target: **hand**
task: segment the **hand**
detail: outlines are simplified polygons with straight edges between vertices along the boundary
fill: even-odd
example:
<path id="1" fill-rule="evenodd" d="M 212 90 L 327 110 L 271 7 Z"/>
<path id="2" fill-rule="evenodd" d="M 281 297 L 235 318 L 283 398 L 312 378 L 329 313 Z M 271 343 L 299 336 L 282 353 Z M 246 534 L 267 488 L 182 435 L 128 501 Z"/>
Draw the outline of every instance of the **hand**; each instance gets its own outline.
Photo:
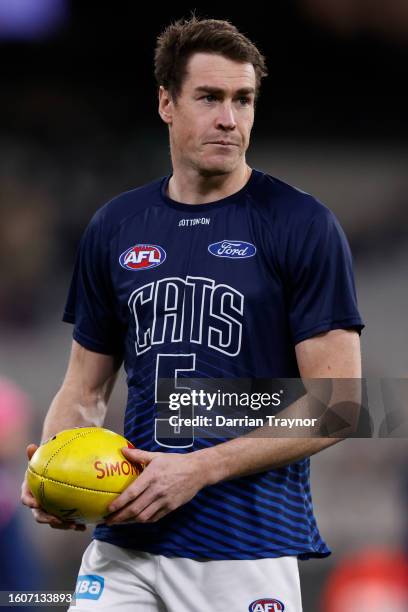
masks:
<path id="1" fill-rule="evenodd" d="M 108 507 L 109 512 L 114 513 L 107 517 L 106 524 L 110 525 L 127 522 L 136 522 L 147 523 L 155 522 L 170 512 L 187 502 L 195 496 L 197 492 L 207 484 L 204 479 L 205 470 L 202 463 L 195 452 L 183 454 L 173 453 L 149 452 L 137 449 L 121 448 L 122 452 L 131 463 L 145 463 L 145 468 L 141 475 L 118 496 Z"/>
<path id="2" fill-rule="evenodd" d="M 27 474 L 26 472 L 21 489 L 21 500 L 23 504 L 31 508 L 35 520 L 39 523 L 49 524 L 52 528 L 65 530 L 72 529 L 79 531 L 83 531 L 86 529 L 86 525 L 78 524 L 73 521 L 63 521 L 58 517 L 45 512 L 32 494 L 28 486 L 27 479 Z M 39 447 L 34 444 L 27 445 L 27 457 L 29 461 L 37 449 Z"/>

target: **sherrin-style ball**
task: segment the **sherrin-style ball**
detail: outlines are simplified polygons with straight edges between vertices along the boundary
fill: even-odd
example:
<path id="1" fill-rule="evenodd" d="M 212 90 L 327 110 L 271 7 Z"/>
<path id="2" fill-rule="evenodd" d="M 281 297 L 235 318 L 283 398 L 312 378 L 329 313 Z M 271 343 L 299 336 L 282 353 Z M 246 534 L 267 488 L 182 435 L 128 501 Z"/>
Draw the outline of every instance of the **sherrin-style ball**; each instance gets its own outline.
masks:
<path id="1" fill-rule="evenodd" d="M 29 462 L 27 477 L 29 488 L 44 510 L 65 520 L 73 520 L 79 523 L 100 523 L 108 513 L 107 507 L 119 494 L 139 476 L 143 469 L 143 465 L 135 465 L 128 461 L 121 452 L 122 447 L 135 448 L 124 437 L 112 431 L 97 427 L 82 427 L 62 431 L 52 437 L 38 448 Z"/>

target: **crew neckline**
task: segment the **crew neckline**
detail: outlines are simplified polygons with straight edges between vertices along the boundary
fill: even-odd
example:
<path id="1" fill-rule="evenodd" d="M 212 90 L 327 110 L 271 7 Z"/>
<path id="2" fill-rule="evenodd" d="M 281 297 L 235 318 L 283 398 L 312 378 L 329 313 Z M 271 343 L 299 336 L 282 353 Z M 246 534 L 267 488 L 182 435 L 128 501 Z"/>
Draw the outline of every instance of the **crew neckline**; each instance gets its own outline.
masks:
<path id="1" fill-rule="evenodd" d="M 245 185 L 238 191 L 221 199 L 210 202 L 200 204 L 186 203 L 181 203 L 170 198 L 166 193 L 168 185 L 173 173 L 171 173 L 162 179 L 160 190 L 161 197 L 165 204 L 173 208 L 194 214 L 200 211 L 217 209 L 233 202 L 239 201 L 246 192 L 249 191 L 259 177 L 262 173 L 254 168 L 252 168 L 251 174 Z"/>

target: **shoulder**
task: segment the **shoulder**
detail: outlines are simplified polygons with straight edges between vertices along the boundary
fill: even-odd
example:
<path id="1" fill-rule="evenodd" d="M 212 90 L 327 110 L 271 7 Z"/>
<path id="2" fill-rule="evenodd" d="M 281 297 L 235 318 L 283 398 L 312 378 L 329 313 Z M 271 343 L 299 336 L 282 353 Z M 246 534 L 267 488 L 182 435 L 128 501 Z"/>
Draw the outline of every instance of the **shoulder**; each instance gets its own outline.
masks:
<path id="1" fill-rule="evenodd" d="M 315 252 L 330 253 L 340 245 L 346 249 L 347 239 L 337 219 L 332 211 L 316 197 L 273 176 L 257 171 L 254 187 L 251 191 L 251 205 L 256 210 L 255 214 L 262 222 L 262 231 L 266 233 L 266 243 L 270 248 L 270 253 L 280 270 L 286 270 L 287 266 L 297 265 L 302 258 L 304 262 L 308 261 L 308 254 Z"/>
<path id="2" fill-rule="evenodd" d="M 263 172 L 256 171 L 256 177 L 253 188 L 251 190 L 252 200 L 254 205 L 257 209 L 265 218 L 276 223 L 281 224 L 288 229 L 298 226 L 304 228 L 312 223 L 326 223 L 331 219 L 335 219 L 332 211 L 316 197 L 309 193 L 298 188 L 278 178 Z"/>
<path id="3" fill-rule="evenodd" d="M 160 193 L 160 189 L 164 176 L 149 183 L 133 189 L 121 193 L 116 196 L 100 207 L 94 214 L 89 225 L 94 228 L 98 227 L 102 231 L 113 235 L 120 226 L 131 218 L 142 213 L 147 209 L 158 204 Z"/>

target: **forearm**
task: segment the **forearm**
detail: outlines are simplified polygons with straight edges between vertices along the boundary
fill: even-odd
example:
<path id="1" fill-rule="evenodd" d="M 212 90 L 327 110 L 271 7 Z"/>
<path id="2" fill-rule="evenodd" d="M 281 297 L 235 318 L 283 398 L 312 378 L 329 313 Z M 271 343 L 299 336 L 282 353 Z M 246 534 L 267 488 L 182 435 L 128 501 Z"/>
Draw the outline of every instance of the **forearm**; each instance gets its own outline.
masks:
<path id="1" fill-rule="evenodd" d="M 62 430 L 76 427 L 81 427 L 102 426 L 105 418 L 107 407 L 105 399 L 102 394 L 84 394 L 68 386 L 62 386 L 54 398 L 49 409 L 44 421 L 42 436 L 42 442 L 43 442 Z"/>
<path id="2" fill-rule="evenodd" d="M 317 422 L 304 433 L 309 437 L 302 437 L 301 430 L 293 430 L 295 437 L 286 438 L 274 434 L 273 428 L 266 428 L 263 436 L 249 434 L 197 452 L 197 457 L 206 475 L 206 483 L 210 484 L 281 467 L 300 460 L 323 450 L 339 442 L 356 430 L 360 413 L 361 399 L 361 361 L 359 336 L 355 331 L 343 330 L 333 330 L 298 344 L 296 348 L 299 367 L 303 381 L 308 392 L 282 411 L 278 416 L 295 417 L 318 417 Z M 324 431 L 329 431 L 332 437 L 322 437 Z M 331 409 L 321 412 L 318 406 Z M 330 375 L 330 385 L 326 384 L 328 375 Z M 328 396 L 325 388 L 330 389 Z"/>
<path id="3" fill-rule="evenodd" d="M 113 356 L 95 353 L 84 348 L 73 340 L 70 360 L 63 384 L 51 404 L 43 425 L 42 441 L 46 440 L 60 431 L 71 428 L 78 427 L 102 426 L 106 415 L 107 405 L 115 383 L 122 360 Z"/>
<path id="4" fill-rule="evenodd" d="M 340 441 L 343 438 L 257 438 L 244 436 L 220 444 L 213 447 L 197 451 L 197 456 L 206 475 L 206 481 L 207 485 L 281 467 L 295 462 L 312 455 Z"/>
<path id="5" fill-rule="evenodd" d="M 286 438 L 281 427 L 265 425 L 245 435 L 209 448 L 197 451 L 199 460 L 205 464 L 205 472 L 208 476 L 208 484 L 278 468 L 300 460 L 323 450 L 347 437 L 356 430 L 361 405 L 361 383 L 359 379 L 332 379 L 329 386 L 331 393 L 325 398 L 325 380 L 321 386 L 319 380 L 304 381 L 314 392 L 308 392 L 280 412 L 278 416 L 282 419 L 294 420 L 300 417 L 310 422 L 310 426 L 301 425 L 290 428 Z"/>

